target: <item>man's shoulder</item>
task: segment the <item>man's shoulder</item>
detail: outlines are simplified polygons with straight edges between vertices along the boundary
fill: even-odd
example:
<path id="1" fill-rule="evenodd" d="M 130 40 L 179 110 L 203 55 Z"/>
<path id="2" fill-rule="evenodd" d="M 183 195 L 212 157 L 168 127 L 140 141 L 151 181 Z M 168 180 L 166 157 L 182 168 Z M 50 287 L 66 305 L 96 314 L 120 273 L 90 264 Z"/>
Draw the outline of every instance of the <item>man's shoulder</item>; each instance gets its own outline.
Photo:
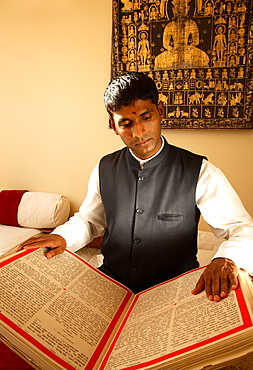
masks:
<path id="1" fill-rule="evenodd" d="M 125 154 L 128 149 L 129 148 L 125 147 L 124 148 L 117 150 L 113 152 L 109 153 L 105 155 L 101 158 L 100 163 L 104 162 L 108 162 L 111 161 L 116 160 L 125 155 Z"/>
<path id="2" fill-rule="evenodd" d="M 199 154 L 196 153 L 188 150 L 181 147 L 176 146 L 169 144 L 169 149 L 171 154 L 172 153 L 179 154 L 186 157 L 193 157 L 203 159 L 207 159 L 205 155 Z"/>

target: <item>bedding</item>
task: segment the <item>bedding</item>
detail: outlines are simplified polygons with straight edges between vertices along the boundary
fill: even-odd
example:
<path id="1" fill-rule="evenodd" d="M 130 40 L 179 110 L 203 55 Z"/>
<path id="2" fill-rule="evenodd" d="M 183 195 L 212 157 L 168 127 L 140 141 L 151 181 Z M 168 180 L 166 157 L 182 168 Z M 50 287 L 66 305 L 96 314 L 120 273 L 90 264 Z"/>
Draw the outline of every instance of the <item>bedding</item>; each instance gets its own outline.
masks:
<path id="1" fill-rule="evenodd" d="M 211 260 L 217 251 L 220 245 L 223 241 L 223 240 L 216 238 L 211 232 L 203 231 L 199 231 L 198 234 L 198 251 L 197 258 L 199 262 L 200 266 L 204 266 L 208 265 L 211 261 Z"/>
<path id="2" fill-rule="evenodd" d="M 13 226 L 19 226 L 31 228 L 54 228 L 59 225 L 64 223 L 68 219 L 70 210 L 70 204 L 68 198 L 59 194 L 42 192 L 31 192 L 24 190 L 2 190 L 0 193 L 0 224 L 3 224 Z"/>
<path id="3" fill-rule="evenodd" d="M 42 229 L 53 229 L 57 226 L 62 224 L 68 220 L 70 211 L 70 204 L 68 198 L 65 196 L 53 193 L 41 192 L 32 192 L 25 190 L 1 190 L 0 195 L 0 258 L 15 251 L 16 247 L 21 243 L 27 239 L 42 232 Z"/>
<path id="4" fill-rule="evenodd" d="M 10 225 L 15 226 L 20 226 L 20 225 L 17 218 L 18 212 L 18 208 L 22 197 L 26 190 L 4 190 L 0 192 L 0 224 Z"/>
<path id="5" fill-rule="evenodd" d="M 68 220 L 70 211 L 70 204 L 68 198 L 59 194 L 38 192 L 27 192 L 23 194 L 20 202 L 18 212 L 18 221 L 21 226 L 25 227 L 40 228 L 54 228 L 59 225 L 62 224 Z"/>
<path id="6" fill-rule="evenodd" d="M 16 247 L 21 243 L 27 239 L 35 235 L 40 234 L 40 230 L 39 229 L 29 228 L 24 228 L 0 224 L 0 258 L 8 254 L 15 252 Z"/>

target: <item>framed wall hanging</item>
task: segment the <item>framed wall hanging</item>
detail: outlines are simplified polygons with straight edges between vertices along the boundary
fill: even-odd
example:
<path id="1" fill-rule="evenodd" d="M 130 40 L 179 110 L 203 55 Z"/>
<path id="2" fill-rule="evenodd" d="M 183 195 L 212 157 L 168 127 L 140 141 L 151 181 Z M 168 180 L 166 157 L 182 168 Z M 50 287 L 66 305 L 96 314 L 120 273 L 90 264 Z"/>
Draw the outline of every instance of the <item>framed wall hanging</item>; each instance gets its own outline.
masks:
<path id="1" fill-rule="evenodd" d="M 178 129 L 253 129 L 253 2 L 248 0 L 118 0 L 113 2 L 112 77 L 128 71 L 139 71 L 148 74 L 156 83 L 159 93 L 159 98 L 165 103 L 165 117 L 163 121 L 163 128 Z"/>

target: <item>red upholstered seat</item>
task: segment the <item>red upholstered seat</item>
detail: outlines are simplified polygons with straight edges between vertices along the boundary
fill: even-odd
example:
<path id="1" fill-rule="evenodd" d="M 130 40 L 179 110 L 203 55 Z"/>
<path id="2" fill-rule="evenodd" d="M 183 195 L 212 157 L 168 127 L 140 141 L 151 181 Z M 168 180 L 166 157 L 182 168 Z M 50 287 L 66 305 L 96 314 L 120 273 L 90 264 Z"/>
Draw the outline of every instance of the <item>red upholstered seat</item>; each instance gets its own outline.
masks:
<path id="1" fill-rule="evenodd" d="M 0 342 L 0 354 L 1 352 L 0 361 L 0 370 L 33 370 L 33 367 L 30 365 L 25 361 L 9 348 L 2 342 Z"/>

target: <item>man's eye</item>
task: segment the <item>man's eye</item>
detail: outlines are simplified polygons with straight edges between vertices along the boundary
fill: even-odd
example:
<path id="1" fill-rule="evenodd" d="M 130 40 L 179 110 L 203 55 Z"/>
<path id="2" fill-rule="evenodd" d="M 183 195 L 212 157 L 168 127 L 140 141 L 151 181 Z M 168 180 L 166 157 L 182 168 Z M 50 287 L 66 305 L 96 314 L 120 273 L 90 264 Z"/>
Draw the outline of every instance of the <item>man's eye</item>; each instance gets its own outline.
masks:
<path id="1" fill-rule="evenodd" d="M 146 116 L 144 116 L 143 115 L 142 120 L 147 121 L 151 119 L 153 117 L 150 115 Z"/>
<path id="2" fill-rule="evenodd" d="M 125 123 L 121 123 L 120 126 L 122 128 L 126 128 L 130 127 L 131 123 L 129 122 Z"/>

